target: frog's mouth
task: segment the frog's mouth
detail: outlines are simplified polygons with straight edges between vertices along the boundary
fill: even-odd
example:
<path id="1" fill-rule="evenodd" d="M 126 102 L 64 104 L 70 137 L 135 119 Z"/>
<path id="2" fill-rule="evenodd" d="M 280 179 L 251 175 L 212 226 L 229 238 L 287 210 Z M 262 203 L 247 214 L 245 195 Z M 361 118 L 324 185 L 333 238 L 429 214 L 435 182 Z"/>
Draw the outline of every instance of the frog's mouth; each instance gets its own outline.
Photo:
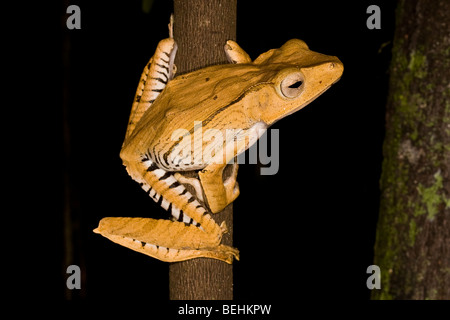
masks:
<path id="1" fill-rule="evenodd" d="M 341 79 L 342 75 L 334 81 L 330 86 L 334 85 L 336 83 Z"/>
<path id="2" fill-rule="evenodd" d="M 310 100 L 304 103 L 290 111 L 284 115 L 280 118 L 275 121 L 270 125 L 272 125 L 278 121 L 300 110 L 311 103 L 315 100 L 332 86 L 332 83 L 331 85 L 326 87 L 314 97 Z"/>

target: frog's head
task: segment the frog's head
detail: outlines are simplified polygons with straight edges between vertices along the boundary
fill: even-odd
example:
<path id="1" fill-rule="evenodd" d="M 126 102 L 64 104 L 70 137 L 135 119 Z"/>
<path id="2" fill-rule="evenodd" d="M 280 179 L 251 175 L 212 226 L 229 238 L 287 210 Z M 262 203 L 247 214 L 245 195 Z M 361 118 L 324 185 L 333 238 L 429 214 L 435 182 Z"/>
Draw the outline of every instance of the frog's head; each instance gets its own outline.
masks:
<path id="1" fill-rule="evenodd" d="M 266 84 L 260 88 L 258 106 L 259 116 L 261 120 L 270 125 L 278 120 L 299 110 L 314 100 L 339 80 L 343 72 L 343 64 L 337 57 L 324 55 L 310 50 L 304 41 L 294 39 L 289 41 L 280 48 L 271 50 L 259 56 L 254 62 L 256 64 L 267 70 L 270 70 L 271 78 Z"/>

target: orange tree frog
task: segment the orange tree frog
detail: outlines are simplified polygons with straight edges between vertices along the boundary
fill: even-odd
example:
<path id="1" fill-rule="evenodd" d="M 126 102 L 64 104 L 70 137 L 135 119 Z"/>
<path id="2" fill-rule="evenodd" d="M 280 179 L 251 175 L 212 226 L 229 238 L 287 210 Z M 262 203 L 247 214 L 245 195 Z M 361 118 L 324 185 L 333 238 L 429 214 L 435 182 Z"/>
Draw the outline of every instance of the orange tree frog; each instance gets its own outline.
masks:
<path id="1" fill-rule="evenodd" d="M 221 244 L 221 238 L 226 229 L 225 224 L 219 225 L 212 219 L 210 212 L 217 213 L 238 197 L 239 191 L 236 181 L 237 164 L 233 164 L 232 175 L 224 182 L 222 174 L 225 166 L 238 155 L 255 143 L 263 131 L 277 121 L 305 107 L 341 78 L 344 66 L 337 57 L 321 54 L 310 50 L 305 42 L 297 39 L 289 40 L 282 47 L 265 52 L 254 61 L 233 41 L 228 41 L 224 46 L 230 64 L 211 66 L 175 77 L 174 57 L 178 46 L 171 36 L 159 43 L 155 53 L 143 70 L 132 107 L 125 138 L 120 155 L 130 176 L 141 185 L 150 197 L 170 213 L 171 220 L 159 220 L 148 218 L 103 218 L 94 231 L 121 245 L 163 261 L 172 262 L 202 257 L 218 259 L 228 263 L 240 256 L 237 249 Z M 199 179 L 185 178 L 181 173 L 188 171 L 197 171 Z M 183 185 L 187 182 L 194 186 L 197 194 L 193 196 Z"/>

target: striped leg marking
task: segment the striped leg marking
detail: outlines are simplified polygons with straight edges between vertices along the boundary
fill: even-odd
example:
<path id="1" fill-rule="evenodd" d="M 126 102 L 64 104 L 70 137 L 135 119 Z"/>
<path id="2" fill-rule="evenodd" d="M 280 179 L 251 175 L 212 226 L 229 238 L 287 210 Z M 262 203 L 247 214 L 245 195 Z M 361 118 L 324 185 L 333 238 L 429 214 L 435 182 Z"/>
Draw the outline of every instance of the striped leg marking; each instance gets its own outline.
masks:
<path id="1" fill-rule="evenodd" d="M 191 203 L 196 209 L 199 214 L 203 215 L 208 214 L 206 210 L 186 188 L 170 173 L 161 169 L 151 160 L 145 156 L 142 161 L 147 171 L 155 175 L 159 180 L 162 183 L 175 194 L 179 197 L 183 197 L 187 203 Z M 145 182 L 140 182 L 141 187 L 145 190 L 154 201 L 171 214 L 171 220 L 174 221 L 183 222 L 188 225 L 192 224 L 193 225 L 199 227 L 203 230 L 200 223 L 188 215 L 176 205 L 172 203 L 163 196 L 160 195 L 157 191 L 144 181 Z"/>
<path id="2" fill-rule="evenodd" d="M 130 115 L 129 122 L 126 134 L 126 138 L 128 138 L 143 115 L 150 107 L 164 89 L 168 82 L 174 77 L 175 69 L 174 61 L 177 49 L 177 44 L 172 38 L 168 38 L 159 42 L 155 53 L 143 70 L 135 96 Z"/>
<path id="3" fill-rule="evenodd" d="M 101 220 L 98 228 L 93 231 L 99 233 L 112 241 L 134 250 L 163 261 L 172 262 L 202 257 L 216 259 L 232 264 L 233 257 L 239 260 L 239 253 L 237 249 L 220 244 L 223 235 L 226 231 L 226 224 L 218 225 L 206 210 L 190 192 L 170 173 L 158 167 L 148 156 L 144 156 L 140 162 L 127 165 L 128 172 L 152 198 L 171 214 L 173 220 L 158 220 L 147 218 L 105 218 Z"/>

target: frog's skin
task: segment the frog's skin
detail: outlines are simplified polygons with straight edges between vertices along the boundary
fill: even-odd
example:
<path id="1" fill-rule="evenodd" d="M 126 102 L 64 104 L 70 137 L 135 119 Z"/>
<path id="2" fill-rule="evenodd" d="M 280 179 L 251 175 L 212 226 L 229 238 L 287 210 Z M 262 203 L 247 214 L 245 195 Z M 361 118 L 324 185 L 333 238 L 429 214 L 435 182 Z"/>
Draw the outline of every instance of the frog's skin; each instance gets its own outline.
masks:
<path id="1" fill-rule="evenodd" d="M 160 41 L 154 55 L 143 71 L 132 107 L 125 139 L 120 155 L 129 174 L 158 203 L 171 214 L 173 220 L 158 220 L 147 218 L 103 218 L 95 231 L 115 242 L 163 261 L 173 262 L 202 257 L 218 259 L 230 263 L 239 256 L 238 250 L 220 243 L 227 226 L 216 224 L 205 207 L 206 200 L 212 213 L 220 212 L 240 194 L 236 181 L 237 164 L 233 164 L 232 175 L 224 182 L 222 175 L 224 167 L 236 156 L 251 146 L 270 125 L 306 106 L 339 80 L 343 72 L 343 65 L 338 58 L 311 51 L 303 41 L 295 39 L 286 42 L 281 48 L 269 50 L 252 62 L 249 56 L 233 41 L 228 41 L 224 48 L 230 64 L 212 66 L 175 77 L 175 67 L 173 63 L 177 47 L 176 42 L 172 37 Z M 173 133 L 178 129 L 183 129 L 199 141 L 192 141 L 195 148 L 191 148 L 191 139 L 173 139 Z M 213 139 L 204 136 L 209 128 L 223 131 L 223 139 Z M 185 178 L 179 172 L 198 171 L 199 179 Z M 196 188 L 196 197 L 187 191 L 183 183 L 190 183 Z M 223 150 L 214 157 L 197 157 L 212 150 Z M 224 139 L 231 131 L 234 139 Z M 207 198 L 203 202 L 202 191 Z M 180 152 L 188 149 L 190 153 Z"/>

